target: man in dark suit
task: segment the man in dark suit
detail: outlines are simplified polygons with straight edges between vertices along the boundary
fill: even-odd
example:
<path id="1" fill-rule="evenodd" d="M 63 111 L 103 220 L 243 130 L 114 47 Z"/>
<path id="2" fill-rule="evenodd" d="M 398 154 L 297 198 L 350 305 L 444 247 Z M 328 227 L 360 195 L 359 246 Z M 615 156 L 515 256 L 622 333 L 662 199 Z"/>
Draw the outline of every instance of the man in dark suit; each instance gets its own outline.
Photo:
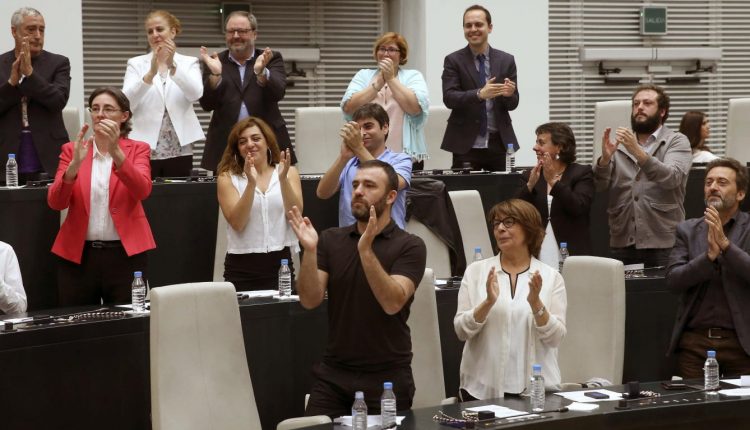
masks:
<path id="1" fill-rule="evenodd" d="M 38 10 L 26 6 L 15 11 L 11 19 L 11 32 L 15 41 L 15 49 L 0 55 L 0 172 L 0 181 L 5 181 L 5 165 L 9 153 L 15 153 L 19 166 L 19 184 L 23 185 L 28 180 L 36 180 L 43 171 L 53 176 L 57 168 L 61 146 L 69 140 L 62 116 L 62 111 L 68 100 L 70 89 L 70 66 L 68 58 L 43 50 L 45 31 L 44 18 Z"/>
<path id="2" fill-rule="evenodd" d="M 704 217 L 685 220 L 678 225 L 675 244 L 671 253 L 666 281 L 670 289 L 681 294 L 669 352 L 677 352 L 677 373 L 685 378 L 699 378 L 703 376 L 703 367 L 707 350 L 714 350 L 720 365 L 720 375 L 735 376 L 750 374 L 750 315 L 747 311 L 750 302 L 750 215 L 738 209 L 746 195 L 748 184 L 748 171 L 744 165 L 731 158 L 720 158 L 707 164 L 704 188 L 706 207 Z"/>
<path id="3" fill-rule="evenodd" d="M 498 171 L 504 170 L 507 145 L 512 144 L 515 150 L 519 149 L 509 112 L 517 108 L 519 101 L 515 61 L 512 55 L 489 47 L 488 36 L 492 29 L 491 16 L 488 10 L 475 4 L 466 10 L 463 17 L 464 34 L 469 45 L 445 57 L 442 77 L 443 101 L 446 106 L 452 109 L 442 143 L 442 149 L 453 153 L 452 167 L 457 168 L 469 163 L 473 169 L 483 168 L 487 170 Z"/>
<path id="4" fill-rule="evenodd" d="M 235 11 L 230 14 L 225 23 L 225 36 L 228 49 L 218 54 L 214 53 L 209 56 L 206 48 L 201 46 L 201 58 L 206 65 L 203 72 L 204 82 L 204 91 L 199 103 L 205 111 L 213 111 L 201 164 L 204 169 L 215 171 L 226 146 L 229 133 L 236 122 L 249 116 L 259 117 L 273 127 L 281 151 L 290 148 L 293 165 L 296 160 L 287 128 L 277 103 L 284 97 L 286 88 L 286 74 L 281 53 L 271 51 L 267 46 L 264 50 L 255 49 L 254 43 L 257 36 L 257 20 L 253 15 L 243 11 Z"/>

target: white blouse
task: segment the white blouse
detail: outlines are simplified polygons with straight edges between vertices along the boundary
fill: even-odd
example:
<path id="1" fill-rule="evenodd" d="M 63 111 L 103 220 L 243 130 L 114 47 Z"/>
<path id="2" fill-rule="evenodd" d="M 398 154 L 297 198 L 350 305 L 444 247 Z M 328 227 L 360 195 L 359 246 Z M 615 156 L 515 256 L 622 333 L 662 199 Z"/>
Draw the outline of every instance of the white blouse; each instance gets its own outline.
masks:
<path id="1" fill-rule="evenodd" d="M 277 168 L 273 172 L 267 191 L 263 193 L 256 187 L 252 207 L 249 214 L 250 220 L 243 231 L 239 232 L 234 229 L 227 223 L 227 235 L 228 239 L 227 252 L 231 254 L 264 253 L 280 250 L 288 246 L 295 252 L 299 252 L 299 246 L 296 236 L 287 222 Z M 231 177 L 232 183 L 241 196 L 244 192 L 248 183 L 245 175 L 240 176 L 232 174 Z"/>
<path id="2" fill-rule="evenodd" d="M 502 398 L 505 392 L 518 393 L 524 391 L 528 383 L 533 364 L 540 364 L 547 389 L 552 390 L 559 389 L 561 378 L 558 363 L 558 348 L 566 333 L 565 323 L 567 303 L 567 297 L 563 279 L 557 270 L 532 257 L 529 270 L 518 275 L 514 298 L 510 292 L 510 276 L 501 269 L 499 255 L 469 264 L 464 274 L 458 297 L 457 313 L 454 319 L 454 327 L 459 339 L 465 341 L 460 370 L 460 386 L 477 399 Z M 529 277 L 538 270 L 542 278 L 540 297 L 549 314 L 548 324 L 536 327 L 531 308 L 527 301 Z M 495 267 L 500 291 L 498 299 L 483 323 L 474 320 L 474 311 L 486 298 L 486 280 L 491 267 Z"/>

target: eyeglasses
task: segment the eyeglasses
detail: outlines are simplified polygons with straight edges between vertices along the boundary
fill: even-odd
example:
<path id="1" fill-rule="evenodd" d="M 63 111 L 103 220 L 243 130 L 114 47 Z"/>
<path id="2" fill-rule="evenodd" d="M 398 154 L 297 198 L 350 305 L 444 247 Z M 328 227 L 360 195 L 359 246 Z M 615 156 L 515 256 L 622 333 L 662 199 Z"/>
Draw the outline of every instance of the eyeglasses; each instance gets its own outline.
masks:
<path id="1" fill-rule="evenodd" d="M 122 112 L 120 111 L 122 110 L 111 107 L 108 106 L 104 107 L 93 106 L 86 109 L 91 113 L 96 114 L 103 112 L 106 116 L 110 116 L 117 112 Z"/>
<path id="2" fill-rule="evenodd" d="M 400 49 L 394 48 L 389 48 L 382 47 L 378 48 L 378 50 L 379 53 L 388 54 L 400 53 L 401 52 Z"/>
<path id="3" fill-rule="evenodd" d="M 255 30 L 253 29 L 226 29 L 225 34 L 229 36 L 233 36 L 236 32 L 237 33 L 241 36 L 245 36 L 249 33 Z"/>
<path id="4" fill-rule="evenodd" d="M 493 220 L 492 223 L 493 229 L 494 229 L 498 228 L 501 224 L 507 229 L 513 227 L 516 222 L 516 220 L 512 217 L 508 217 L 501 220 Z"/>

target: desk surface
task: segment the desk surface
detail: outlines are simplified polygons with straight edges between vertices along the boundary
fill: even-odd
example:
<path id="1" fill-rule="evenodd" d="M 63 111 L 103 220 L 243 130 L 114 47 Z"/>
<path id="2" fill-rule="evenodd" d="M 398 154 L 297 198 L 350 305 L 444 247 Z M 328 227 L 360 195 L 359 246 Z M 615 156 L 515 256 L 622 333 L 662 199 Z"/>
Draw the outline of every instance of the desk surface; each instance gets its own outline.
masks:
<path id="1" fill-rule="evenodd" d="M 505 423 L 501 425 L 476 426 L 477 429 L 496 429 L 513 428 L 553 430 L 630 429 L 715 429 L 720 428 L 732 429 L 747 428 L 746 424 L 750 416 L 750 398 L 721 398 L 717 400 L 706 400 L 704 393 L 691 390 L 676 393 L 663 390 L 659 383 L 646 383 L 641 386 L 641 390 L 650 390 L 661 393 L 664 397 L 631 401 L 628 408 L 624 410 L 617 410 L 618 401 L 598 402 L 599 408 L 590 412 L 551 412 L 543 414 L 544 419 L 520 420 L 515 423 Z M 433 417 L 439 410 L 452 417 L 461 417 L 461 411 L 467 408 L 494 404 L 520 411 L 530 411 L 529 399 L 504 398 L 417 409 L 398 414 L 406 416 L 399 428 L 405 430 L 427 429 L 444 430 L 454 428 L 434 422 Z M 570 401 L 554 394 L 547 393 L 545 410 L 554 410 L 570 404 Z M 341 427 L 328 424 L 310 427 L 310 429 L 332 429 Z M 624 390 L 623 386 L 606 387 L 613 391 L 620 392 Z"/>

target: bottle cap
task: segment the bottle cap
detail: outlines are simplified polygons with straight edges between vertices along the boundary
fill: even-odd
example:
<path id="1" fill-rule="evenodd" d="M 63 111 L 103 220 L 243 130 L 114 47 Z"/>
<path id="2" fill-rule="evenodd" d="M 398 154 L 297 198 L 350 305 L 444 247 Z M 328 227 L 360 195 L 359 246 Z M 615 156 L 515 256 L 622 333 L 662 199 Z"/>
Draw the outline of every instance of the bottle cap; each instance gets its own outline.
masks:
<path id="1" fill-rule="evenodd" d="M 561 248 L 567 248 L 567 242 L 561 242 L 560 245 Z"/>
<path id="2" fill-rule="evenodd" d="M 481 247 L 475 247 L 474 250 L 475 253 L 481 253 Z"/>
<path id="3" fill-rule="evenodd" d="M 384 389 L 391 390 L 392 390 L 393 386 L 392 382 L 385 381 L 383 385 Z"/>
<path id="4" fill-rule="evenodd" d="M 513 143 L 508 143 L 507 146 L 507 148 L 513 150 L 514 148 L 514 147 Z"/>
<path id="5" fill-rule="evenodd" d="M 713 350 L 708 350 L 707 353 L 707 357 L 710 358 L 715 358 L 716 354 L 717 353 Z"/>
<path id="6" fill-rule="evenodd" d="M 541 365 L 537 364 L 534 364 L 532 367 L 533 371 L 536 372 L 541 372 Z"/>
<path id="7" fill-rule="evenodd" d="M 142 272 L 140 271 L 135 271 L 134 273 L 134 277 L 142 277 Z"/>
<path id="8" fill-rule="evenodd" d="M 9 159 L 15 159 L 15 154 L 13 153 L 9 153 L 8 156 Z"/>
<path id="9" fill-rule="evenodd" d="M 281 259 L 281 264 L 284 265 L 288 265 L 288 259 Z"/>
<path id="10" fill-rule="evenodd" d="M 355 393 L 355 399 L 358 400 L 364 400 L 364 395 L 362 391 L 358 391 L 356 392 Z"/>

